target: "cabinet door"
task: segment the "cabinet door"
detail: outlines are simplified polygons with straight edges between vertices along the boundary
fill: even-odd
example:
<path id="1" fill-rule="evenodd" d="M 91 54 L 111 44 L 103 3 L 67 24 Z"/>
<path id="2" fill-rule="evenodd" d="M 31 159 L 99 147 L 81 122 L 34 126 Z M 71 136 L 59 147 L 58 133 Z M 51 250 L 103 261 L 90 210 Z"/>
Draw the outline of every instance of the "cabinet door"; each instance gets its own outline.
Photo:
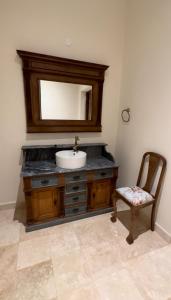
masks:
<path id="1" fill-rule="evenodd" d="M 59 217 L 61 214 L 61 203 L 60 190 L 55 188 L 48 188 L 50 189 L 45 189 L 34 191 L 32 191 L 31 198 L 31 210 L 32 214 L 31 219 L 34 221 L 39 221 L 49 219 L 55 217 Z"/>
<path id="2" fill-rule="evenodd" d="M 90 205 L 90 209 L 96 209 L 108 207 L 110 206 L 111 188 L 111 180 L 110 179 L 106 180 L 93 182 L 90 188 L 90 199 L 89 203 Z"/>

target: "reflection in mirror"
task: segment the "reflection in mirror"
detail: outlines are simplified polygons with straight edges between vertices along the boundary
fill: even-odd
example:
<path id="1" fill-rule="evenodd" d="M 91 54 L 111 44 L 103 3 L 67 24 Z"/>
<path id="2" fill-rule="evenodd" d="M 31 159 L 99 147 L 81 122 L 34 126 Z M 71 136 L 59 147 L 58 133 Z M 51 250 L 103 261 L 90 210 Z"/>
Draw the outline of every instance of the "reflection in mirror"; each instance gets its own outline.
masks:
<path id="1" fill-rule="evenodd" d="M 88 85 L 76 84 L 60 82 L 50 81 L 44 80 L 40 80 L 41 109 L 41 119 L 44 120 L 91 120 L 92 111 L 92 86 Z"/>

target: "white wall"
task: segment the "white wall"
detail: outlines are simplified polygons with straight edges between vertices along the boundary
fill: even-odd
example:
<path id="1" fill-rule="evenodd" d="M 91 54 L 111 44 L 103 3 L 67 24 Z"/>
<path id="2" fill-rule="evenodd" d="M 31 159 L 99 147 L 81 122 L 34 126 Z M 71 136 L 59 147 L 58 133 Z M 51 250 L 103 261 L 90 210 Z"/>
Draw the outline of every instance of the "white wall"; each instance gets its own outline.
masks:
<path id="1" fill-rule="evenodd" d="M 130 107 L 131 111 L 131 120 L 129 124 L 125 124 L 120 121 L 119 126 L 117 144 L 117 157 L 120 163 L 120 184 L 135 184 L 142 155 L 145 151 L 150 150 L 160 153 L 167 158 L 167 171 L 165 179 L 158 212 L 157 219 L 158 224 L 171 234 L 171 164 L 171 140 L 170 136 L 171 120 L 171 0 L 129 0 L 127 10 L 127 28 L 125 48 L 125 54 L 121 98 L 121 109 Z"/>
<path id="2" fill-rule="evenodd" d="M 75 133 L 57 134 L 26 134 L 25 114 L 23 80 L 20 60 L 16 53 L 16 49 L 42 53 L 92 62 L 106 64 L 110 66 L 106 73 L 104 89 L 102 121 L 103 129 L 103 133 L 80 133 L 81 142 L 88 142 L 103 141 L 109 143 L 109 148 L 113 153 L 116 145 L 116 138 L 121 77 L 124 28 L 125 4 L 125 0 L 45 0 L 0 0 L 0 84 L 0 139 L 1 143 L 0 152 L 0 203 L 15 202 L 17 197 L 20 179 L 19 175 L 21 167 L 20 162 L 21 146 L 28 144 L 37 144 L 64 143 L 73 142 Z M 71 47 L 65 46 L 65 39 L 69 37 L 72 41 Z"/>

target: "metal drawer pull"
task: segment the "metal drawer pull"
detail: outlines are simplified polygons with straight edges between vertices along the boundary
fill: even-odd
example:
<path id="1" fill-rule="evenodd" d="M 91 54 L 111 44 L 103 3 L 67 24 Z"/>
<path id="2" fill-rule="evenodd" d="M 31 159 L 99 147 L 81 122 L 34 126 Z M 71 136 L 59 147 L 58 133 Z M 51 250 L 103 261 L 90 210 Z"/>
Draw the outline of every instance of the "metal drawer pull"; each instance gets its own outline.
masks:
<path id="1" fill-rule="evenodd" d="M 79 186 L 76 186 L 71 189 L 75 190 L 78 190 L 79 188 Z"/>
<path id="2" fill-rule="evenodd" d="M 79 208 L 75 208 L 74 210 L 73 208 L 73 213 L 75 213 L 79 212 Z"/>
<path id="3" fill-rule="evenodd" d="M 79 180 L 80 178 L 80 176 L 76 175 L 78 176 L 74 176 L 73 179 L 75 180 Z"/>
<path id="4" fill-rule="evenodd" d="M 49 182 L 49 180 L 41 180 L 41 184 L 43 185 L 47 185 Z"/>
<path id="5" fill-rule="evenodd" d="M 101 176 L 105 176 L 106 174 L 107 173 L 103 172 L 102 171 Z"/>
<path id="6" fill-rule="evenodd" d="M 75 201 L 79 200 L 79 197 L 73 197 L 73 201 Z"/>

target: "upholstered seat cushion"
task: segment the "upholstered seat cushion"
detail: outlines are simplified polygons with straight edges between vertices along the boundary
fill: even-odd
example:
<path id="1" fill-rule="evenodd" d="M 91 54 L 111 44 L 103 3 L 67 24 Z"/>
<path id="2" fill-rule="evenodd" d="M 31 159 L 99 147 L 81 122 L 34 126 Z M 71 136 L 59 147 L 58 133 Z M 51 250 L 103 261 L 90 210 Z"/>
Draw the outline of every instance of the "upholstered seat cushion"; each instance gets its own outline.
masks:
<path id="1" fill-rule="evenodd" d="M 135 186 L 133 187 L 124 187 L 116 189 L 116 190 L 119 194 L 125 198 L 131 203 L 134 205 L 138 205 L 146 203 L 153 200 L 153 198 L 150 194 L 139 187 Z"/>

